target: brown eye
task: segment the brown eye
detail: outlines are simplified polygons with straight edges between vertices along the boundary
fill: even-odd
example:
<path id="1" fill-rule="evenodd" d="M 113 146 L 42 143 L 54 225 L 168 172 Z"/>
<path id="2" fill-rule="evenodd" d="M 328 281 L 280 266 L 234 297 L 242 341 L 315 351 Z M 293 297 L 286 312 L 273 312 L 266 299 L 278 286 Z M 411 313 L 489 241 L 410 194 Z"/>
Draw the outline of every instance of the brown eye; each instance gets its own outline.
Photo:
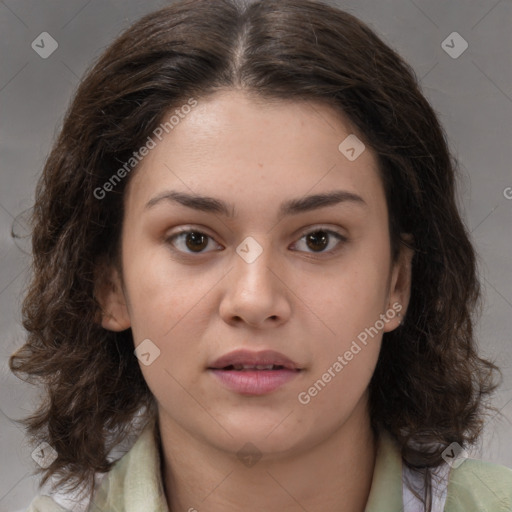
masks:
<path id="1" fill-rule="evenodd" d="M 202 233 L 190 232 L 185 235 L 185 243 L 188 248 L 194 251 L 200 251 L 204 249 L 208 244 L 207 237 L 208 236 Z"/>
<path id="2" fill-rule="evenodd" d="M 315 251 L 323 251 L 328 244 L 329 235 L 324 231 L 316 231 L 316 232 L 306 235 L 306 238 L 308 246 Z"/>
<path id="3" fill-rule="evenodd" d="M 334 231 L 326 229 L 315 229 L 317 230 L 310 231 L 302 235 L 301 239 L 294 245 L 296 245 L 304 238 L 306 247 L 311 250 L 305 252 L 320 253 L 326 253 L 333 252 L 337 249 L 341 242 L 347 241 L 347 238 L 340 234 Z M 330 250 L 325 250 L 331 243 L 334 238 L 338 241 Z"/>
<path id="4" fill-rule="evenodd" d="M 199 231 L 191 230 L 184 230 L 167 238 L 166 241 L 175 247 L 181 252 L 190 253 L 210 252 L 204 250 L 208 245 L 209 240 L 213 240 L 210 236 Z"/>
<path id="5" fill-rule="evenodd" d="M 304 239 L 306 248 L 305 252 L 313 253 L 328 253 L 335 252 L 341 243 L 347 241 L 346 237 L 332 230 L 326 229 L 316 229 L 303 234 L 299 241 L 294 244 L 295 246 Z M 187 254 L 199 254 L 210 251 L 206 250 L 210 240 L 214 240 L 212 237 L 198 230 L 183 230 L 178 233 L 172 235 L 166 239 L 166 242 L 172 245 L 179 252 Z M 334 239 L 338 243 L 333 244 Z M 327 250 L 329 246 L 334 246 Z"/>

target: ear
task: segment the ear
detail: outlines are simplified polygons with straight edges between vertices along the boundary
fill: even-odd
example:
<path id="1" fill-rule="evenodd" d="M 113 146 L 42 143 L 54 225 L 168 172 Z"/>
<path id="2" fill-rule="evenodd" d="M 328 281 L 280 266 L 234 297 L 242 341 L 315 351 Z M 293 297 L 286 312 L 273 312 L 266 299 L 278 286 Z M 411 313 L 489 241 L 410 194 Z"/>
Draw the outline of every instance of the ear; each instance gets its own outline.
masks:
<path id="1" fill-rule="evenodd" d="M 397 328 L 404 320 L 409 302 L 411 289 L 412 273 L 412 261 L 415 250 L 401 243 L 398 257 L 392 268 L 387 308 L 397 313 L 395 317 L 385 325 L 384 332 L 388 332 Z M 402 234 L 402 239 L 412 246 L 413 237 L 408 234 Z"/>
<path id="2" fill-rule="evenodd" d="M 97 268 L 95 274 L 95 281 L 94 294 L 101 308 L 101 311 L 97 311 L 95 321 L 107 330 L 116 331 L 122 331 L 128 329 L 131 325 L 129 313 L 126 303 L 127 303 L 123 289 L 118 269 L 111 265 L 100 263 Z"/>

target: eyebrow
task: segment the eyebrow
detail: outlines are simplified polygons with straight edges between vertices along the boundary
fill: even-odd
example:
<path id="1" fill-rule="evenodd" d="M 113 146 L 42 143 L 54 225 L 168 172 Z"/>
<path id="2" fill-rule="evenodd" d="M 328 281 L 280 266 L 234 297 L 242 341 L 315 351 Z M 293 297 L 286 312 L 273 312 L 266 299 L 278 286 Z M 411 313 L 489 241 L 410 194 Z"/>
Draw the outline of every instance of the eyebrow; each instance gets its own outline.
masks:
<path id="1" fill-rule="evenodd" d="M 282 203 L 278 213 L 278 218 L 310 211 L 325 207 L 336 205 L 342 203 L 351 203 L 363 206 L 366 206 L 366 202 L 358 194 L 343 190 L 337 190 L 329 192 L 323 193 L 288 200 Z M 236 215 L 234 205 L 213 197 L 197 195 L 179 191 L 166 191 L 149 200 L 145 206 L 145 210 L 153 208 L 156 205 L 163 202 L 174 202 L 199 211 L 220 214 L 232 219 Z"/>

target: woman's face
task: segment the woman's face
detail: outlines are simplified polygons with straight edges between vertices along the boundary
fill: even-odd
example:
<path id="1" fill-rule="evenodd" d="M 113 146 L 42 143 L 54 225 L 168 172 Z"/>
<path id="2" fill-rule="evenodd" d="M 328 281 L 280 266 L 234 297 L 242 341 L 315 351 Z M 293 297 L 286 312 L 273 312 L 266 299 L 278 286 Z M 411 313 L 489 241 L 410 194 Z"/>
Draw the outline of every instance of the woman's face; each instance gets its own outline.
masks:
<path id="1" fill-rule="evenodd" d="M 401 264 L 392 265 L 386 200 L 373 151 L 360 145 L 348 124 L 326 106 L 312 103 L 258 103 L 241 92 L 226 91 L 199 102 L 148 152 L 126 190 L 122 239 L 123 291 L 113 270 L 117 291 L 104 295 L 105 315 L 103 326 L 114 331 L 131 327 L 139 355 L 141 370 L 158 403 L 161 423 L 169 428 L 178 429 L 211 446 L 235 452 L 249 441 L 262 452 L 275 453 L 298 450 L 313 446 L 346 425 L 367 421 L 367 388 L 377 361 L 383 332 L 398 328 L 400 308 L 404 314 L 408 299 L 410 257 L 401 258 Z M 206 196 L 226 206 L 225 211 L 210 201 L 198 201 L 197 196 Z M 285 369 L 255 369 L 256 365 L 281 364 Z M 240 349 L 248 352 L 233 360 L 229 354 Z M 338 193 L 333 201 L 314 196 Z M 236 370 L 227 363 L 246 364 L 246 369 Z M 171 199 L 171 193 L 183 195 L 181 201 Z M 293 361 L 295 370 L 285 367 Z"/>

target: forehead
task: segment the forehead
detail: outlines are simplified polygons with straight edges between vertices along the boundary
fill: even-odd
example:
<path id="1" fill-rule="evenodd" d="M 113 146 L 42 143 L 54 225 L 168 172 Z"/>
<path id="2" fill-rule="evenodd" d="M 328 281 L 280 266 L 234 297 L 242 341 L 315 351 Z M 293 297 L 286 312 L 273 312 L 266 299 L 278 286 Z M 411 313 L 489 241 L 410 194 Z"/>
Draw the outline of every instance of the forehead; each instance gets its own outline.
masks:
<path id="1" fill-rule="evenodd" d="M 378 171 L 376 158 L 372 150 L 361 142 L 362 137 L 355 134 L 350 122 L 340 113 L 327 105 L 308 101 L 266 101 L 239 91 L 220 91 L 205 99 L 198 99 L 195 107 L 176 117 L 172 128 L 167 130 L 137 168 L 126 193 L 126 200 L 129 206 L 139 210 L 155 195 L 169 189 L 204 195 L 228 198 L 230 203 L 240 203 L 240 207 L 263 201 L 274 202 L 288 196 L 293 197 L 340 187 L 374 201 L 384 199 Z M 161 118 L 165 122 L 176 112 L 175 108 Z M 355 148 L 356 159 L 348 159 L 354 154 L 346 151 Z"/>

